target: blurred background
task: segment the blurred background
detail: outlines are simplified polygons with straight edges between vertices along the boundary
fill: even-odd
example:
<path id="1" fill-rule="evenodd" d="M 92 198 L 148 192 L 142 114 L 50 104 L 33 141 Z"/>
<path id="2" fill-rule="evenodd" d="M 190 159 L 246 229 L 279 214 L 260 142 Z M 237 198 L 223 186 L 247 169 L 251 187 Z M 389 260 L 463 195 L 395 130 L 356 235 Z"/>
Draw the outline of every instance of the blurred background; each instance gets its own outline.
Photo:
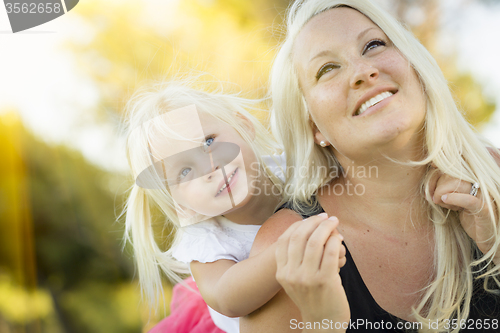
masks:
<path id="1" fill-rule="evenodd" d="M 124 147 L 124 137 L 119 126 L 125 103 L 136 88 L 147 80 L 167 78 L 178 73 L 210 73 L 201 78 L 217 86 L 221 80 L 233 92 L 242 91 L 246 97 L 261 97 L 265 95 L 270 66 L 278 44 L 283 36 L 282 22 L 288 0 L 89 0 L 81 2 L 69 13 L 55 20 L 23 32 L 12 34 L 4 6 L 0 10 L 0 333 L 145 332 L 169 313 L 170 285 L 165 281 L 165 306 L 152 315 L 141 301 L 130 249 L 122 243 L 123 220 L 116 220 L 122 209 L 127 190 L 133 181 L 128 175 Z M 500 148 L 500 113 L 495 111 L 500 103 L 500 67 L 497 62 L 500 51 L 500 2 L 495 0 L 377 0 L 411 28 L 438 60 L 465 115 L 473 125 Z M 163 246 L 168 246 L 168 240 L 162 240 Z M 266 114 L 258 115 L 265 122 Z"/>

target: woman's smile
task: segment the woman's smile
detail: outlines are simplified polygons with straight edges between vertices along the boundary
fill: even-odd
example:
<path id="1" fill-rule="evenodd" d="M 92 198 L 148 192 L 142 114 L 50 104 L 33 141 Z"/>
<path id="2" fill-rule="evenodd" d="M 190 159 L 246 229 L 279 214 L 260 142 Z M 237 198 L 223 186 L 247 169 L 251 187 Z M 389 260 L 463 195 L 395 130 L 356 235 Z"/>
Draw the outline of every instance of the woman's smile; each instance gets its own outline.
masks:
<path id="1" fill-rule="evenodd" d="M 374 106 L 387 99 L 394 95 L 398 90 L 383 88 L 385 87 L 380 87 L 369 92 L 362 97 L 358 102 L 355 108 L 355 112 L 354 112 L 353 116 L 360 116 L 364 114 L 368 109 L 373 110 Z"/>

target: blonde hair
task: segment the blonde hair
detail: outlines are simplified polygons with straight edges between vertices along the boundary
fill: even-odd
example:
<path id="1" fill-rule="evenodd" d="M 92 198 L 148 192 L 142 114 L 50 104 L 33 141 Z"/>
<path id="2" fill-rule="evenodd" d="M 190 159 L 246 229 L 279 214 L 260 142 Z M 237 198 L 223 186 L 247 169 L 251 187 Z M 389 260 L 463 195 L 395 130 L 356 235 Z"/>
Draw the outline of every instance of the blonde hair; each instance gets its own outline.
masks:
<path id="1" fill-rule="evenodd" d="M 174 81 L 155 83 L 147 85 L 135 92 L 126 105 L 126 126 L 128 134 L 126 144 L 127 155 L 134 181 L 142 171 L 151 166 L 152 153 L 149 149 L 155 135 L 162 135 L 161 139 L 176 136 L 159 116 L 171 111 L 188 106 L 195 105 L 198 112 L 212 116 L 232 126 L 249 145 L 253 149 L 261 168 L 274 184 L 279 187 L 281 181 L 272 173 L 262 161 L 261 156 L 274 154 L 280 151 L 267 130 L 248 110 L 255 109 L 257 101 L 248 100 L 235 95 L 224 94 L 220 91 L 208 92 L 192 89 L 195 79 L 184 79 Z M 157 176 L 155 189 L 144 189 L 135 183 L 132 187 L 124 211 L 126 224 L 124 239 L 132 244 L 142 293 L 151 306 L 157 305 L 163 292 L 161 276 L 162 271 L 172 282 L 180 282 L 182 274 L 189 274 L 188 265 L 175 260 L 172 255 L 172 249 L 180 240 L 182 233 L 176 211 L 176 205 L 169 191 L 163 184 L 161 179 Z M 172 247 L 164 252 L 155 240 L 152 224 L 151 204 L 156 205 L 165 216 L 165 222 L 173 228 L 170 235 Z M 246 118 L 254 128 L 252 130 L 237 120 L 238 116 Z M 155 178 L 154 171 L 151 176 Z"/>
<path id="2" fill-rule="evenodd" d="M 273 132 L 283 146 L 287 160 L 287 184 L 285 194 L 300 208 L 299 202 L 306 202 L 313 206 L 317 204 L 313 198 L 317 190 L 332 180 L 327 171 L 340 168 L 332 149 L 319 148 L 315 143 L 306 102 L 299 86 L 297 74 L 293 64 L 293 48 L 295 39 L 302 28 L 312 17 L 334 7 L 349 7 L 362 13 L 381 29 L 409 62 L 419 77 L 427 100 L 427 110 L 424 128 L 426 157 L 421 161 L 405 162 L 411 165 L 428 165 L 432 162 L 444 173 L 472 183 L 479 182 L 485 202 L 491 214 L 494 243 L 492 249 L 475 261 L 474 254 L 477 249 L 460 224 L 457 212 L 450 212 L 432 203 L 429 204 L 429 216 L 434 224 L 436 249 L 434 263 L 435 275 L 425 291 L 424 297 L 413 311 L 424 327 L 428 327 L 427 320 L 439 320 L 442 324 L 445 319 L 468 319 L 473 288 L 473 267 L 482 263 L 481 277 L 486 277 L 484 286 L 488 291 L 498 293 L 500 267 L 492 265 L 492 260 L 497 254 L 500 243 L 499 210 L 495 202 L 500 202 L 500 170 L 486 147 L 492 145 L 477 135 L 458 110 L 442 73 L 435 60 L 420 42 L 394 18 L 377 5 L 368 0 L 312 0 L 308 1 L 296 1 L 289 9 L 287 20 L 287 34 L 275 59 L 271 75 L 271 87 L 273 107 L 271 122 Z M 433 171 L 428 171 L 422 182 L 422 192 L 429 193 L 429 181 Z M 493 278 L 496 290 L 487 289 L 486 285 Z"/>

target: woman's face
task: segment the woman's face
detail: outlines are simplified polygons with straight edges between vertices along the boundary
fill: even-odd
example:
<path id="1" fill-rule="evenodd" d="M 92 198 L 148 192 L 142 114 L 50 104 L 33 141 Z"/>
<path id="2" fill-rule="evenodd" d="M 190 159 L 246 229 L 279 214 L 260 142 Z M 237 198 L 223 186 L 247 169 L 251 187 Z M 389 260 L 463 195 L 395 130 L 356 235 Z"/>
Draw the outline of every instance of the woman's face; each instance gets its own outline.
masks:
<path id="1" fill-rule="evenodd" d="M 390 154 L 395 151 L 408 149 L 419 140 L 417 135 L 423 126 L 425 115 L 425 98 L 418 77 L 408 62 L 392 44 L 383 31 L 369 19 L 359 12 L 350 8 L 335 8 L 324 12 L 312 18 L 303 28 L 296 38 L 293 51 L 293 60 L 298 72 L 299 83 L 306 100 L 311 117 L 315 125 L 315 136 L 316 142 L 323 140 L 330 142 L 341 156 L 354 160 L 373 158 L 375 154 Z"/>

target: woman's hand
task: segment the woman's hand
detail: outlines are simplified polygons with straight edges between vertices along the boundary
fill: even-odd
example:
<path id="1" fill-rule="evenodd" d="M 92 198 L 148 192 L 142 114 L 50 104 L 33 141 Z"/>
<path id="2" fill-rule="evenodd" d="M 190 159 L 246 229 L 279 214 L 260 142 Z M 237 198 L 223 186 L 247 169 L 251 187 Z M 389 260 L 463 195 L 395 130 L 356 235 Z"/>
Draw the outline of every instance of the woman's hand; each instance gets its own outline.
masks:
<path id="1" fill-rule="evenodd" d="M 494 244 L 495 236 L 490 211 L 483 200 L 482 194 L 480 188 L 476 197 L 470 194 L 472 186 L 471 183 L 457 179 L 445 174 L 439 174 L 430 185 L 431 192 L 433 202 L 441 207 L 460 212 L 459 215 L 461 224 L 466 232 L 475 242 L 482 253 L 488 252 Z M 435 185 L 435 191 L 431 190 Z M 500 256 L 500 252 L 497 256 Z"/>
<path id="2" fill-rule="evenodd" d="M 348 323 L 350 318 L 349 306 L 339 273 L 340 268 L 346 263 L 345 255 L 346 251 L 342 243 L 343 238 L 336 229 L 339 223 L 338 219 L 334 217 L 327 219 L 328 215 L 324 213 L 295 223 L 291 226 L 278 239 L 276 252 L 277 268 L 276 278 L 300 310 L 302 317 L 302 322 L 326 322 L 331 323 L 331 327 L 335 327 L 335 323 L 345 328 L 337 331 L 345 331 L 346 325 L 341 323 Z M 335 331 L 333 328 L 326 331 Z"/>

